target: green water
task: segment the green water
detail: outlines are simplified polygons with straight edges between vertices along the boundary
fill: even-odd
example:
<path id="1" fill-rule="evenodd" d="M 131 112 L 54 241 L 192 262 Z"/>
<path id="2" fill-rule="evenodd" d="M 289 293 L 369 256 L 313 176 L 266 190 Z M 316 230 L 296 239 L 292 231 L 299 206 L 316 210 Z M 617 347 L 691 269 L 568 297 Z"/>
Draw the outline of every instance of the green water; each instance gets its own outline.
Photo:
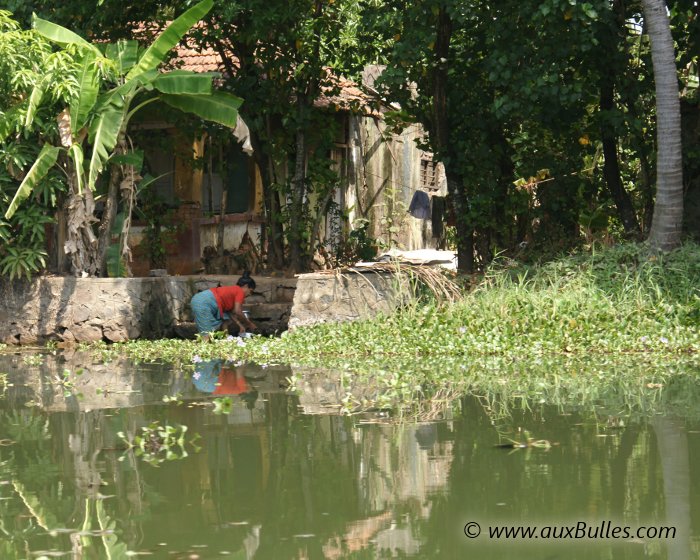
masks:
<path id="1" fill-rule="evenodd" d="M 380 412 L 345 416 L 336 414 L 345 390 L 319 375 L 301 394 L 288 394 L 285 389 L 289 368 L 248 366 L 222 368 L 222 364 L 198 364 L 194 377 L 191 367 L 141 365 L 125 362 L 103 363 L 80 353 L 38 358 L 24 355 L 0 356 L 0 374 L 7 374 L 0 395 L 0 559 L 45 558 L 97 559 L 134 557 L 198 559 L 213 558 L 264 559 L 362 558 L 585 559 L 700 559 L 700 424 L 696 417 L 619 416 L 601 406 L 597 411 L 539 405 L 534 410 L 497 411 L 472 395 L 432 408 L 421 423 L 397 423 Z M 143 456 L 123 443 L 154 421 L 159 427 L 187 425 L 183 446 L 173 445 L 168 461 L 163 448 Z M 612 528 L 673 527 L 675 538 L 573 539 L 581 522 L 610 536 Z M 548 536 L 571 534 L 570 538 L 488 538 L 489 526 L 552 526 Z M 513 449 L 496 447 L 511 440 L 526 441 L 528 434 L 540 447 Z M 481 535 L 473 540 L 465 537 L 464 526 L 472 521 L 481 525 Z"/>

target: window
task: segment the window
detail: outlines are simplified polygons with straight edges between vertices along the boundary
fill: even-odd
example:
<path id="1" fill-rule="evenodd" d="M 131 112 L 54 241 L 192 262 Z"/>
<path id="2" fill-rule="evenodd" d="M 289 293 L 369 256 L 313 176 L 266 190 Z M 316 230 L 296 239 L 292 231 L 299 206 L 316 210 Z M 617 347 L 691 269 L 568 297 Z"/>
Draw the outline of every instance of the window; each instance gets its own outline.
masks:
<path id="1" fill-rule="evenodd" d="M 214 172 L 210 175 L 206 168 L 202 181 L 202 207 L 205 212 L 220 213 L 223 183 L 227 191 L 226 214 L 239 213 L 245 213 L 251 211 L 254 203 L 254 196 L 252 176 L 252 159 L 245 153 L 237 142 L 231 142 L 222 153 L 212 155 L 212 161 Z"/>
<path id="2" fill-rule="evenodd" d="M 440 187 L 437 183 L 437 163 L 430 159 L 424 157 L 421 159 L 420 176 L 420 189 L 431 189 L 436 190 Z"/>

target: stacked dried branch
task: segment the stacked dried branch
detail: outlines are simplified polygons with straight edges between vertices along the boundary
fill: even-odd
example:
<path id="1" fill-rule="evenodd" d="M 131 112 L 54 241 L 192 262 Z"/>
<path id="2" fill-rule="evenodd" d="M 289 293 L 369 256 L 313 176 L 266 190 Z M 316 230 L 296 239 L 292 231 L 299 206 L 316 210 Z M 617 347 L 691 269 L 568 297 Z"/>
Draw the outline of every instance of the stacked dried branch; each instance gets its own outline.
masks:
<path id="1" fill-rule="evenodd" d="M 350 267 L 328 271 L 340 274 L 350 272 L 354 273 L 381 272 L 392 274 L 398 276 L 404 274 L 410 281 L 414 281 L 426 287 L 435 297 L 439 301 L 445 301 L 453 303 L 463 297 L 463 292 L 455 281 L 449 277 L 445 270 L 435 267 L 410 264 L 395 261 L 391 262 L 382 262 L 374 263 L 370 266 Z"/>

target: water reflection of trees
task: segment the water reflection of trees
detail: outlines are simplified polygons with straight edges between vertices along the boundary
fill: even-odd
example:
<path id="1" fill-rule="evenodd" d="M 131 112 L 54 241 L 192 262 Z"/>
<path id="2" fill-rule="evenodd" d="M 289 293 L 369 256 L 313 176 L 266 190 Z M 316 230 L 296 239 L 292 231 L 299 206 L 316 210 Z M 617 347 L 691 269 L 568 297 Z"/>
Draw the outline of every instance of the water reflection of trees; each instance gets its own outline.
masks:
<path id="1" fill-rule="evenodd" d="M 636 527 L 639 519 L 658 524 L 684 524 L 698 535 L 698 523 L 691 527 L 689 515 L 695 515 L 688 439 L 681 425 L 646 421 L 608 422 L 608 412 L 599 408 L 597 415 L 542 406 L 533 411 L 510 409 L 508 415 L 495 415 L 476 399 L 462 398 L 449 421 L 401 425 L 363 423 L 369 417 L 319 414 L 336 408 L 344 390 L 332 383 L 301 396 L 288 395 L 279 384 L 285 372 L 270 373 L 258 367 L 250 377 L 261 393 L 252 406 L 235 396 L 230 414 L 214 414 L 212 406 L 197 406 L 202 397 L 183 372 L 164 373 L 111 365 L 112 371 L 95 368 L 89 374 L 120 399 L 128 397 L 131 406 L 92 408 L 110 398 L 88 393 L 89 402 L 65 398 L 48 386 L 53 372 L 27 373 L 27 386 L 17 388 L 4 404 L 15 403 L 0 415 L 0 432 L 19 443 L 0 449 L 0 480 L 12 482 L 0 488 L 5 508 L 0 514 L 8 539 L 1 539 L 0 558 L 23 558 L 28 550 L 58 548 L 87 559 L 109 548 L 117 558 L 126 551 L 162 550 L 198 553 L 194 545 L 205 545 L 210 554 L 228 550 L 246 558 L 363 558 L 387 555 L 456 558 L 471 552 L 481 558 L 502 558 L 503 548 L 476 548 L 465 540 L 460 527 L 468 520 L 502 519 L 512 523 L 565 522 L 574 519 L 614 519 Z M 123 462 L 117 431 L 137 430 L 155 419 L 185 424 L 202 435 L 202 451 L 182 462 L 153 468 L 127 453 Z M 511 452 L 494 448 L 500 434 L 514 433 L 519 428 L 530 429 L 536 437 L 561 443 L 547 451 L 533 449 Z M 611 558 L 625 559 L 664 553 L 659 543 L 631 543 L 611 551 Z M 680 543 L 675 558 L 698 549 L 697 539 Z M 162 394 L 183 394 L 184 405 L 163 404 Z M 70 528 L 73 533 L 48 537 L 47 530 Z M 139 387 L 137 392 L 119 394 L 116 387 Z M 86 394 L 92 386 L 86 377 L 81 388 Z M 29 401 L 46 407 L 19 407 Z M 600 557 L 600 549 L 593 548 L 590 558 Z"/>
<path id="2" fill-rule="evenodd" d="M 575 554 L 576 558 L 609 558 L 630 560 L 642 557 L 678 559 L 694 557 L 700 548 L 700 523 L 690 524 L 699 514 L 688 507 L 692 493 L 688 468 L 688 448 L 682 445 L 684 428 L 675 423 L 671 434 L 660 434 L 660 425 L 667 429 L 666 422 L 641 418 L 627 423 L 608 422 L 605 415 L 580 412 L 567 413 L 549 406 L 526 412 L 513 411 L 506 421 L 514 432 L 519 426 L 532 430 L 536 436 L 560 443 L 547 451 L 535 449 L 506 450 L 493 448 L 493 418 L 472 398 L 462 400 L 463 412 L 454 422 L 455 445 L 447 491 L 433 499 L 433 514 L 421 531 L 426 537 L 421 553 L 428 557 L 461 557 L 468 553 L 484 559 L 511 557 L 526 559 Z M 589 542 L 574 549 L 572 542 L 526 543 L 509 544 L 503 541 L 466 540 L 460 528 L 468 521 L 506 525 L 565 525 L 580 520 L 592 524 L 605 520 L 636 528 L 641 525 L 676 526 L 680 536 L 670 542 L 630 539 L 623 543 Z M 669 499 L 675 503 L 675 513 L 669 507 Z"/>

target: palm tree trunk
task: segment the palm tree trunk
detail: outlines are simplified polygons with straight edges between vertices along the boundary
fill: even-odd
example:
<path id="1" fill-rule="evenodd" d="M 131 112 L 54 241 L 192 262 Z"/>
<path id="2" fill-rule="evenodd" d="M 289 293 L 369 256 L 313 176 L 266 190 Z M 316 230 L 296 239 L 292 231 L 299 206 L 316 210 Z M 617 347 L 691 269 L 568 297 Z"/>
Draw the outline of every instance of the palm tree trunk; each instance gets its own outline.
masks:
<path id="1" fill-rule="evenodd" d="M 651 247 L 656 250 L 669 251 L 680 245 L 682 229 L 683 199 L 681 129 L 680 104 L 677 71 L 675 63 L 674 47 L 666 5 L 663 0 L 642 0 L 645 22 L 650 40 L 655 82 L 657 115 L 657 187 L 656 200 L 649 239 Z"/>

